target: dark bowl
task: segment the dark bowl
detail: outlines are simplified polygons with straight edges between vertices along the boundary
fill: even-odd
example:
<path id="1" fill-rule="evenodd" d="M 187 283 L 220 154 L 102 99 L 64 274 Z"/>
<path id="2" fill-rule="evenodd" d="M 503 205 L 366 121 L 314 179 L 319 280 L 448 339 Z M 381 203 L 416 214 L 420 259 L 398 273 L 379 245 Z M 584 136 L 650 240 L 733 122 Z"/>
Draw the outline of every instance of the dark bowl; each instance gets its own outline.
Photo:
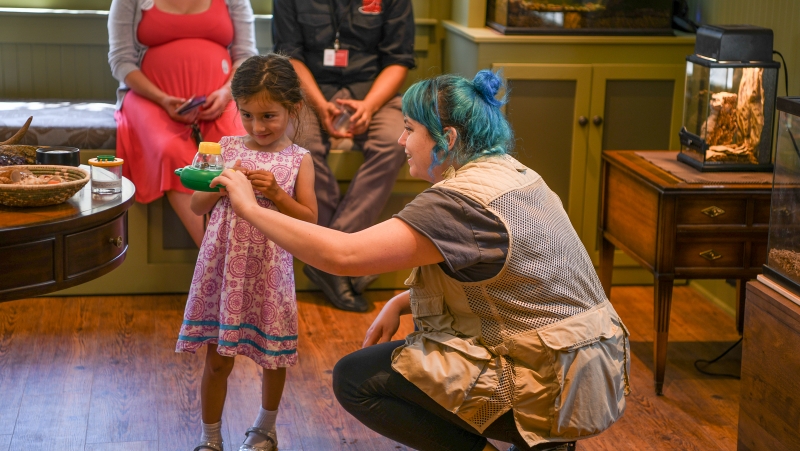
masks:
<path id="1" fill-rule="evenodd" d="M 65 146 L 40 146 L 36 151 L 36 164 L 75 166 L 76 167 L 80 166 L 80 151 L 78 148 Z"/>

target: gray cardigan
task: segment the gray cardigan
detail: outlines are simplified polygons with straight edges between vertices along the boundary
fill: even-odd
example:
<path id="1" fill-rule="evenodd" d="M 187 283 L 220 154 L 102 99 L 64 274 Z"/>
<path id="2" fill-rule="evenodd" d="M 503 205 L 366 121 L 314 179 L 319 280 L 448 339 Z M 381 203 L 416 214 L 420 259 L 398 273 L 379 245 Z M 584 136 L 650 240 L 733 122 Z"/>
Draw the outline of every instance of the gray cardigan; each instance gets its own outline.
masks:
<path id="1" fill-rule="evenodd" d="M 109 51 L 108 58 L 112 74 L 121 84 L 117 92 L 117 109 L 121 106 L 123 95 L 128 89 L 124 82 L 125 77 L 131 72 L 140 69 L 140 65 L 147 48 L 138 41 L 136 31 L 141 20 L 143 10 L 148 10 L 154 6 L 154 0 L 113 0 L 111 4 L 108 21 L 109 43 Z M 225 0 L 234 26 L 234 39 L 229 49 L 234 66 L 249 57 L 258 54 L 255 43 L 254 18 L 250 0 Z"/>

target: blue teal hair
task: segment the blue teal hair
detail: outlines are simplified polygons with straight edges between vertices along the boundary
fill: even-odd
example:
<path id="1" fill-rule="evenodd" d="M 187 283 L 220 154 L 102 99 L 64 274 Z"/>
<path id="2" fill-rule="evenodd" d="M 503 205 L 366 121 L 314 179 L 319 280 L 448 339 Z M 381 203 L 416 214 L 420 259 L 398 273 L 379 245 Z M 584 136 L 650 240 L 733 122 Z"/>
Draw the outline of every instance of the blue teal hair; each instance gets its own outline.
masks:
<path id="1" fill-rule="evenodd" d="M 404 115 L 425 126 L 436 144 L 432 152 L 432 163 L 429 171 L 449 159 L 460 166 L 479 157 L 506 154 L 512 150 L 514 141 L 512 130 L 500 107 L 507 102 L 508 88 L 500 75 L 489 70 L 482 70 L 470 81 L 460 76 L 447 74 L 415 83 L 403 94 L 402 109 Z M 458 138 L 452 149 L 448 149 L 448 138 L 444 132 L 444 127 L 452 127 L 458 132 Z M 495 98 L 502 87 L 505 92 L 500 100 Z"/>

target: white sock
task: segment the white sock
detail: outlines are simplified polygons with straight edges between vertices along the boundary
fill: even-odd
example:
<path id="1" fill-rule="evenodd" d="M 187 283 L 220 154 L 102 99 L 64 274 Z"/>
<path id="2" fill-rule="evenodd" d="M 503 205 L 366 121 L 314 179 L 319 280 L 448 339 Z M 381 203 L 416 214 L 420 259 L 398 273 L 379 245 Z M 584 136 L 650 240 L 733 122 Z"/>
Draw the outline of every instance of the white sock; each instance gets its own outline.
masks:
<path id="1" fill-rule="evenodd" d="M 201 420 L 202 431 L 200 440 L 204 442 L 211 442 L 220 443 L 222 442 L 221 427 L 222 422 L 220 421 L 216 423 L 209 424 L 203 423 Z"/>
<path id="2" fill-rule="evenodd" d="M 252 426 L 257 427 L 270 431 L 275 430 L 276 420 L 277 418 L 278 410 L 272 411 L 266 410 L 261 406 L 258 416 Z"/>

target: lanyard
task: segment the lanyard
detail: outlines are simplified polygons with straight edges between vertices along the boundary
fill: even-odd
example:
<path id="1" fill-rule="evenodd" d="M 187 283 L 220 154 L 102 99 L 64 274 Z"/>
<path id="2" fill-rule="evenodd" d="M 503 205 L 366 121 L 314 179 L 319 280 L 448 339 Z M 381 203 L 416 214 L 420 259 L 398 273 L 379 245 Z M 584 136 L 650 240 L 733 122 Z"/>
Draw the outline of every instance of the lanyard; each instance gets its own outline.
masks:
<path id="1" fill-rule="evenodd" d="M 337 0 L 330 0 L 332 21 L 335 32 L 334 50 L 339 50 L 340 46 L 339 40 L 340 34 L 339 32 L 341 23 L 344 21 L 343 18 L 345 16 L 337 14 L 337 8 L 336 6 Z M 350 12 L 350 1 L 348 1 L 348 7 L 344 14 L 347 14 Z"/>

